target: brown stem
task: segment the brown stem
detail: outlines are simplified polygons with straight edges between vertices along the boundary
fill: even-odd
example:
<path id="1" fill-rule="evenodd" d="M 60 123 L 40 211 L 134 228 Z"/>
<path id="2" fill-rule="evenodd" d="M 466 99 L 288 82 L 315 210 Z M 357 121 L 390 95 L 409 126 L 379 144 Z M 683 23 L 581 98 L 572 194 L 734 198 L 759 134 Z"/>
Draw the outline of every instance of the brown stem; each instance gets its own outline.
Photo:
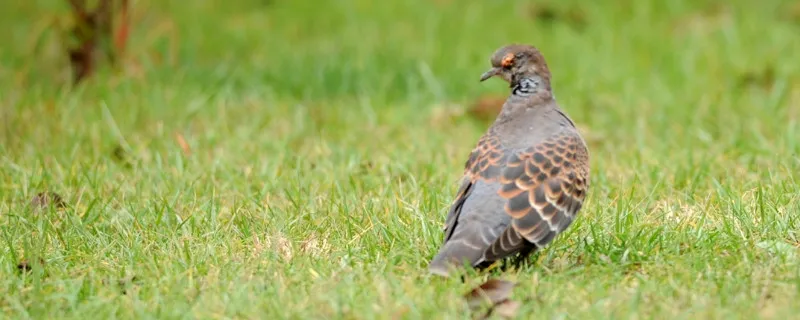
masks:
<path id="1" fill-rule="evenodd" d="M 96 65 L 96 51 L 98 45 L 104 37 L 110 37 L 112 33 L 113 9 L 112 0 L 101 0 L 95 9 L 90 12 L 86 10 L 87 2 L 80 0 L 69 0 L 75 16 L 76 24 L 72 31 L 73 36 L 76 38 L 79 44 L 76 48 L 70 49 L 68 53 L 71 64 L 74 71 L 74 82 L 77 83 L 89 76 L 94 72 Z M 127 0 L 123 0 L 123 3 L 127 5 Z"/>

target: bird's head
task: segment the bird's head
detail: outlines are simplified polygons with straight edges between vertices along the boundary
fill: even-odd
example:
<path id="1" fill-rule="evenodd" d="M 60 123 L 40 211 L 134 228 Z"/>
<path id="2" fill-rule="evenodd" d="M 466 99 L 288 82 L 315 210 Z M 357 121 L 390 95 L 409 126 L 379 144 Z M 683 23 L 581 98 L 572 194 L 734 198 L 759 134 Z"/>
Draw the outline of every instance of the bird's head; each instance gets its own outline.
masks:
<path id="1" fill-rule="evenodd" d="M 529 45 L 513 44 L 498 49 L 492 56 L 490 60 L 492 67 L 481 76 L 480 81 L 484 81 L 494 76 L 498 76 L 513 85 L 517 81 L 526 77 L 538 77 L 549 83 L 551 75 L 544 58 L 538 49 Z"/>

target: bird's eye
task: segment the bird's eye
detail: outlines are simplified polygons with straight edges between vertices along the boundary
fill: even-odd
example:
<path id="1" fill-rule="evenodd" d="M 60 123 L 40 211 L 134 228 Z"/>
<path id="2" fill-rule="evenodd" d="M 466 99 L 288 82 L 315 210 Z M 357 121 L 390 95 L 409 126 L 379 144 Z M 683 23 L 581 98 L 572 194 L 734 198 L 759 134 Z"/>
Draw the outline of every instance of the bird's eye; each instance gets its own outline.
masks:
<path id="1" fill-rule="evenodd" d="M 501 62 L 501 65 L 502 67 L 507 69 L 511 67 L 515 58 L 514 54 L 509 53 L 509 54 L 504 57 Z"/>

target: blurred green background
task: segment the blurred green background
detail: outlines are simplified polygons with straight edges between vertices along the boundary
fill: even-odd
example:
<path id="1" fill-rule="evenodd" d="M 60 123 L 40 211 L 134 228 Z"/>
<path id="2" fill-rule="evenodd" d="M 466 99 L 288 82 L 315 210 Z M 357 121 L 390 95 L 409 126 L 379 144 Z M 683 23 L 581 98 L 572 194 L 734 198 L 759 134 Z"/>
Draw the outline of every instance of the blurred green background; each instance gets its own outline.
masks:
<path id="1" fill-rule="evenodd" d="M 588 141 L 592 159 L 591 191 L 577 223 L 537 256 L 531 267 L 505 275 L 520 283 L 514 294 L 523 301 L 520 318 L 789 318 L 800 312 L 798 255 L 800 70 L 800 5 L 795 1 L 456 1 L 334 1 L 284 0 L 131 1 L 131 40 L 116 68 L 103 63 L 93 76 L 74 86 L 65 49 L 72 20 L 66 0 L 8 1 L 0 4 L 0 294 L 1 313 L 10 318 L 358 318 L 470 318 L 461 295 L 482 279 L 478 274 L 465 281 L 428 278 L 425 268 L 441 242 L 441 227 L 468 153 L 489 123 L 481 106 L 491 115 L 509 89 L 500 81 L 477 82 L 493 51 L 509 42 L 537 45 L 551 66 L 555 96 Z M 38 192 L 58 192 L 67 207 L 36 210 L 29 202 Z M 17 270 L 22 260 L 33 264 L 30 271 Z"/>

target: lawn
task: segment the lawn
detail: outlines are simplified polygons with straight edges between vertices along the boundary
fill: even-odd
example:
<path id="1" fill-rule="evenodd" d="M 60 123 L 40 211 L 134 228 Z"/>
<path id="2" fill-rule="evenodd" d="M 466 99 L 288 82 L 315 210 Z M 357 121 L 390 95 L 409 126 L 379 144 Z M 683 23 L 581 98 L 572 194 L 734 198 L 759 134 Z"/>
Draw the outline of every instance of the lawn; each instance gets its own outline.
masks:
<path id="1" fill-rule="evenodd" d="M 491 1 L 425 0 L 387 1 L 351 0 L 135 1 L 130 46 L 118 69 L 103 68 L 83 83 L 73 87 L 60 32 L 69 24 L 66 0 L 8 1 L 0 5 L 0 312 L 1 318 L 108 318 L 471 319 L 463 294 L 490 276 L 516 281 L 513 298 L 524 302 L 518 317 L 542 319 L 786 319 L 800 315 L 800 46 L 800 6 L 786 1 Z M 563 109 L 577 122 L 591 152 L 591 190 L 578 220 L 522 270 L 493 274 L 469 273 L 466 280 L 428 276 L 427 265 L 443 239 L 442 227 L 469 152 L 491 121 L 473 115 L 475 100 L 507 95 L 508 87 L 499 80 L 477 82 L 495 48 L 515 41 L 538 46 L 552 67 L 554 92 Z M 38 209 L 30 202 L 40 192 L 56 192 L 66 207 Z"/>

